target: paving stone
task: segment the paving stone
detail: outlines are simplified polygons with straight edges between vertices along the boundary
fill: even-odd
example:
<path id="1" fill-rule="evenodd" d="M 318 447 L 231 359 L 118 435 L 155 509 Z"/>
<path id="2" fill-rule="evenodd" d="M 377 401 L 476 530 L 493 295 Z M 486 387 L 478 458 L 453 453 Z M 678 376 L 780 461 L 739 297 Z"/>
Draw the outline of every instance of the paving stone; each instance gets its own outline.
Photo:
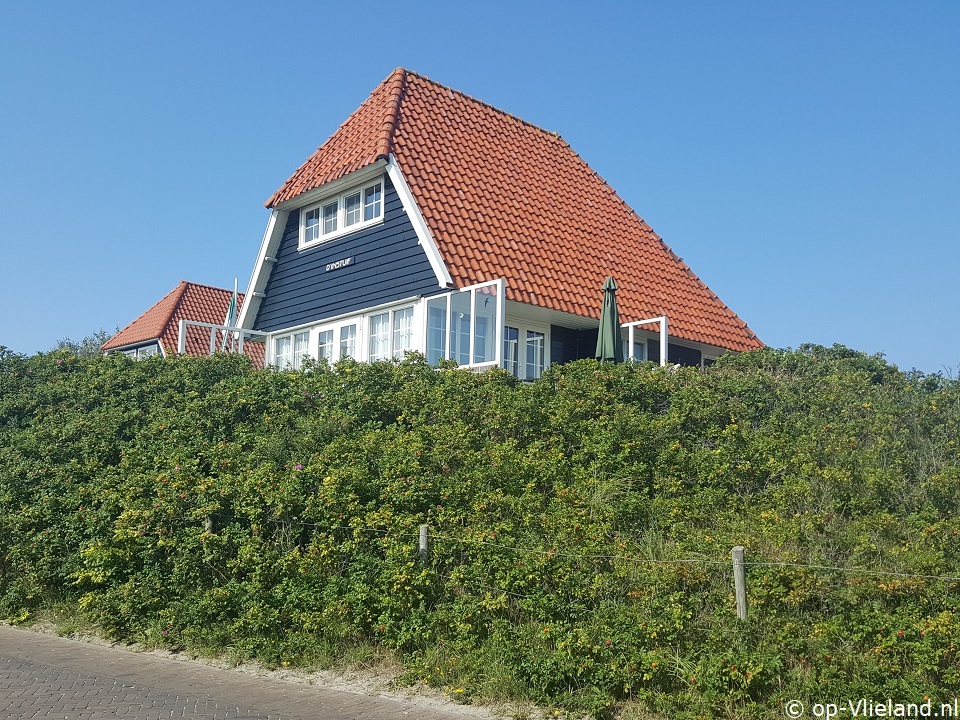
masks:
<path id="1" fill-rule="evenodd" d="M 422 707 L 399 699 L 368 696 L 306 684 L 249 675 L 152 653 L 137 653 L 126 649 L 91 644 L 0 625 L 0 717 L 9 720 L 170 720 L 177 717 L 198 720 L 392 720 L 400 717 L 421 720 L 461 720 L 480 717 L 476 710 Z"/>

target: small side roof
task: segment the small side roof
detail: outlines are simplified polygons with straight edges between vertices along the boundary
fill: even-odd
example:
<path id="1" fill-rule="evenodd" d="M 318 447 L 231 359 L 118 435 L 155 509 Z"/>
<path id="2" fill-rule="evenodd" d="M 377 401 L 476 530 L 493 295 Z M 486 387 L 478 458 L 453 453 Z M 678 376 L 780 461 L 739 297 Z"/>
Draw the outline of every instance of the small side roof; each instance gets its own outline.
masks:
<path id="1" fill-rule="evenodd" d="M 178 349 L 179 320 L 183 319 L 214 324 L 222 324 L 227 314 L 233 291 L 181 280 L 178 285 L 158 302 L 101 346 L 104 351 L 125 347 L 156 340 L 161 344 L 165 354 L 175 354 Z M 207 355 L 209 351 L 209 332 L 205 328 L 188 328 L 186 350 L 188 355 Z M 254 353 L 262 355 L 261 344 L 253 343 L 250 348 L 254 362 L 258 360 Z M 238 313 L 243 303 L 243 294 L 238 292 Z M 259 364 L 262 365 L 263 358 L 259 357 Z"/>
<path id="2" fill-rule="evenodd" d="M 620 287 L 617 297 L 623 323 L 667 314 L 672 336 L 739 351 L 762 347 L 763 343 L 559 135 L 549 132 L 494 107 L 410 71 L 398 67 L 265 204 L 271 208 L 294 201 L 296 197 L 381 160 L 393 160 L 400 169 L 454 282 L 460 287 L 504 277 L 508 299 L 591 318 L 599 318 L 604 278 L 614 275 Z"/>

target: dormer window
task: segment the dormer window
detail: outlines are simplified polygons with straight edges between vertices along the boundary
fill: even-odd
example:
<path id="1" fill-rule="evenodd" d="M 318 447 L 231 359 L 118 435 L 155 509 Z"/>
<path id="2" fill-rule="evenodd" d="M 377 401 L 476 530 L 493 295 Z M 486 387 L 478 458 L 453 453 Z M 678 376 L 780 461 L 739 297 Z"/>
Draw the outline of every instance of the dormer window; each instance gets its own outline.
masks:
<path id="1" fill-rule="evenodd" d="M 321 243 L 381 221 L 383 217 L 383 181 L 378 181 L 359 188 L 355 187 L 345 192 L 305 207 L 301 211 L 301 226 L 300 245 L 301 249 L 316 244 Z"/>

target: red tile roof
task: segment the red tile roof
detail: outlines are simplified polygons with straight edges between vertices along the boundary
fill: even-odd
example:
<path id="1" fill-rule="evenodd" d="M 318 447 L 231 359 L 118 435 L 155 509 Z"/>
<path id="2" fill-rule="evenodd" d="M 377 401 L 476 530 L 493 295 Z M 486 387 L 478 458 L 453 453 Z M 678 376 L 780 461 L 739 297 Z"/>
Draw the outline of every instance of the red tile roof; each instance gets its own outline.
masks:
<path id="1" fill-rule="evenodd" d="M 266 203 L 270 208 L 393 154 L 455 283 L 460 287 L 504 277 L 509 299 L 598 319 L 606 276 L 614 276 L 620 288 L 617 294 L 622 323 L 667 314 L 671 336 L 739 351 L 762 347 L 762 342 L 559 135 L 551 133 L 471 97 L 401 68 L 394 71 Z"/>
<path id="2" fill-rule="evenodd" d="M 100 347 L 103 351 L 142 343 L 156 339 L 160 341 L 166 354 L 176 354 L 178 349 L 179 321 L 183 319 L 222 325 L 227 314 L 232 294 L 231 290 L 182 281 L 172 291 Z M 186 354 L 204 356 L 209 354 L 210 332 L 207 328 L 187 326 Z M 245 351 L 259 368 L 263 366 L 264 347 L 262 343 L 245 343 Z M 238 314 L 243 302 L 243 293 L 238 293 Z M 222 339 L 222 334 L 217 334 L 217 349 Z"/>

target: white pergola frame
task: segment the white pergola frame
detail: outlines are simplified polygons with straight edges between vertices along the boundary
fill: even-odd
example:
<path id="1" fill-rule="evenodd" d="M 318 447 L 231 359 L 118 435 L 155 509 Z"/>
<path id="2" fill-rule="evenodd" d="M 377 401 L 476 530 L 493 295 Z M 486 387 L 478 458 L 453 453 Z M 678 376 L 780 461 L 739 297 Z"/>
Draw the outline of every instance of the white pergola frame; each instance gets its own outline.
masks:
<path id="1" fill-rule="evenodd" d="M 637 326 L 655 323 L 659 323 L 660 357 L 660 366 L 666 366 L 667 362 L 668 344 L 668 316 L 658 317 L 622 324 L 621 328 L 628 328 L 628 360 L 634 360 L 635 329 Z"/>

